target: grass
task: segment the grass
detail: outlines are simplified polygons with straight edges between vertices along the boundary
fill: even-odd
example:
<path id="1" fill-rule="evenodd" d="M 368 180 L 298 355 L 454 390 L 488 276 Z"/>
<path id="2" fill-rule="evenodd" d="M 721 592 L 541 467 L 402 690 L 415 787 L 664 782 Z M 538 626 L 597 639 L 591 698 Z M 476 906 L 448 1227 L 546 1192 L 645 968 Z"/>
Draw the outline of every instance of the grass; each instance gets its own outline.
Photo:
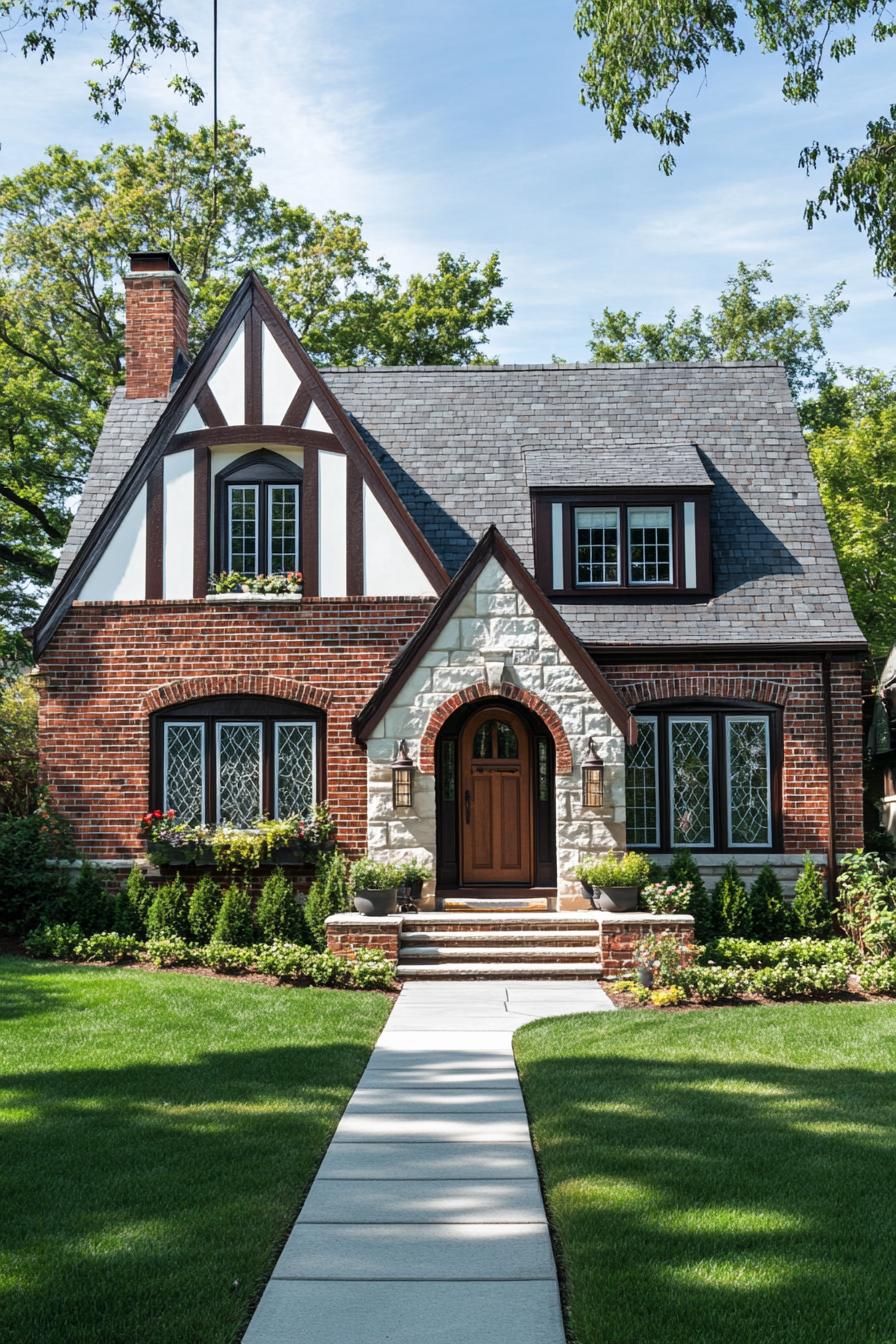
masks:
<path id="1" fill-rule="evenodd" d="M 825 1344 L 856 1336 L 866 1344 L 894 1344 L 893 1300 L 896 1261 L 896 1005 L 817 1004 L 672 1014 L 633 1011 L 539 1021 L 518 1031 L 515 1046 L 564 1284 L 571 1340 L 578 1344 L 627 1344 L 648 1339 L 670 1344 Z"/>
<path id="2" fill-rule="evenodd" d="M 390 1008 L 385 996 L 311 989 L 289 990 L 198 976 L 62 966 L 3 957 L 0 968 L 0 1340 L 49 1344 L 219 1344 L 238 1339 Z"/>

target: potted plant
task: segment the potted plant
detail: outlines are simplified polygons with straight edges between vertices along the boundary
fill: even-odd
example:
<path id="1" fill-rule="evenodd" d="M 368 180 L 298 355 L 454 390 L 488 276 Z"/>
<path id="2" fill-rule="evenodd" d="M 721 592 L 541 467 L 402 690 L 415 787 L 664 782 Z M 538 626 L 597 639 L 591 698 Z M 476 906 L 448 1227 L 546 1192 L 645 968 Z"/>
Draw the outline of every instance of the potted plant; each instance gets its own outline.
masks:
<path id="1" fill-rule="evenodd" d="M 380 863 L 365 856 L 354 863 L 351 870 L 351 881 L 355 908 L 358 913 L 370 916 L 382 916 L 395 913 L 397 908 L 398 888 L 401 878 L 400 870 L 394 864 Z"/>
<path id="2" fill-rule="evenodd" d="M 401 899 L 416 906 L 420 899 L 424 882 L 430 879 L 433 873 L 430 866 L 418 860 L 413 859 L 398 865 L 399 879 L 399 895 Z"/>
<path id="3" fill-rule="evenodd" d="M 607 912 L 628 913 L 637 909 L 639 891 L 649 882 L 651 861 L 644 855 L 631 851 L 619 857 L 612 854 L 607 855 L 602 858 L 583 862 L 575 870 L 575 874 L 583 884 L 594 908 Z"/>

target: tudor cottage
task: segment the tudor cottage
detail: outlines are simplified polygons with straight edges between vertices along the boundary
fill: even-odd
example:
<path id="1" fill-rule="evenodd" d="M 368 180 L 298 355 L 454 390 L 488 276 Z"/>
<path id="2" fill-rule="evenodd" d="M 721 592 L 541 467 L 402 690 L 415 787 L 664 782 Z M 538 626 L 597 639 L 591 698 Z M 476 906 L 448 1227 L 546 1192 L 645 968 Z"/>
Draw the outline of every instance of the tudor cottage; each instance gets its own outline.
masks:
<path id="1" fill-rule="evenodd" d="M 433 866 L 428 905 L 450 895 L 536 895 L 567 909 L 580 900 L 571 871 L 582 855 L 627 846 L 659 855 L 689 845 L 711 877 L 732 854 L 747 875 L 770 857 L 788 883 L 807 849 L 822 863 L 861 842 L 861 667 L 865 646 L 849 607 L 783 370 L 776 363 L 315 369 L 257 277 L 248 274 L 195 361 L 187 362 L 188 291 L 168 254 L 135 254 L 127 287 L 126 385 L 114 395 L 51 596 L 34 631 L 39 670 L 42 766 L 54 806 L 73 823 L 78 848 L 93 859 L 126 867 L 143 854 L 136 821 L 148 807 L 175 808 L 180 817 L 249 827 L 258 816 L 302 812 L 327 799 L 349 853 L 422 858 Z M 235 571 L 254 576 L 302 572 L 302 594 L 214 593 L 209 576 Z"/>

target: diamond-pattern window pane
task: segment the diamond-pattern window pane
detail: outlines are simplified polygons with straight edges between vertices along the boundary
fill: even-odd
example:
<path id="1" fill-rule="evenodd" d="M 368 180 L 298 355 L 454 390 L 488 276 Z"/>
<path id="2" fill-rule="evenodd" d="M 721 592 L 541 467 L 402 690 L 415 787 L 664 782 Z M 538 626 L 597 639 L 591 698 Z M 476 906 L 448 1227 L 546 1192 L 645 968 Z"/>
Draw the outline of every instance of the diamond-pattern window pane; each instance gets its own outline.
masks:
<path id="1" fill-rule="evenodd" d="M 297 485 L 281 486 L 269 486 L 269 517 L 270 539 L 269 574 L 282 574 L 294 571 L 298 568 L 298 531 L 299 493 Z"/>
<path id="2" fill-rule="evenodd" d="M 165 760 L 164 809 L 174 808 L 179 821 L 195 824 L 204 822 L 204 725 L 197 723 L 165 723 Z"/>
<path id="3" fill-rule="evenodd" d="M 727 762 L 730 829 L 730 843 L 734 845 L 766 845 L 770 843 L 770 821 L 768 719 L 731 718 L 727 722 Z"/>
<path id="4" fill-rule="evenodd" d="M 711 745 L 711 727 L 708 719 L 669 719 L 672 825 L 672 844 L 684 846 L 704 846 L 713 844 Z"/>
<path id="5" fill-rule="evenodd" d="M 277 816 L 284 817 L 299 814 L 309 816 L 315 803 L 315 759 L 314 726 L 309 723 L 279 723 L 276 727 L 277 754 L 276 771 Z"/>
<path id="6" fill-rule="evenodd" d="M 257 567 L 258 490 L 255 485 L 246 486 L 232 485 L 229 489 L 229 566 L 231 570 L 248 575 L 256 575 Z"/>
<path id="7" fill-rule="evenodd" d="M 246 828 L 251 826 L 258 818 L 261 812 L 260 770 L 262 729 L 260 722 L 224 723 L 218 725 L 218 810 L 220 822 Z"/>
<path id="8" fill-rule="evenodd" d="M 637 742 L 626 750 L 626 810 L 627 844 L 631 846 L 657 846 L 659 842 L 659 823 L 657 777 L 658 766 L 657 751 L 657 719 L 638 719 Z"/>

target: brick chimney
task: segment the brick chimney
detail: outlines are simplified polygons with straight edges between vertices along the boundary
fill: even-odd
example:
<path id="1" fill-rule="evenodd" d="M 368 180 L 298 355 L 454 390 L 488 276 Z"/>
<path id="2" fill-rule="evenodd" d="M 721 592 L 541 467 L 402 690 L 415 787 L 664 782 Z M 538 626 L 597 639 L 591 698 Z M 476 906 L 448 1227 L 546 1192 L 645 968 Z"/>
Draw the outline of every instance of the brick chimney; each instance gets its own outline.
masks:
<path id="1" fill-rule="evenodd" d="M 128 399 L 166 397 L 170 389 L 174 367 L 179 355 L 186 360 L 188 344 L 189 293 L 173 258 L 166 252 L 138 252 L 130 255 L 130 272 L 125 278 L 126 305 L 125 332 L 126 393 Z"/>

